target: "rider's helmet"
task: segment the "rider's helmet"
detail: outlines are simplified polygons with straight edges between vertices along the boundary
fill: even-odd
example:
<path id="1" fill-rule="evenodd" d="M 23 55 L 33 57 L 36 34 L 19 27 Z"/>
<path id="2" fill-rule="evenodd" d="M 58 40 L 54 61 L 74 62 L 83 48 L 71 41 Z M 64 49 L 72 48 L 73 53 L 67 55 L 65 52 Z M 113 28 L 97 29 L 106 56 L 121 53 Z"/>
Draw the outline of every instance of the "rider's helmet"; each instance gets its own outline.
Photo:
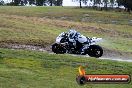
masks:
<path id="1" fill-rule="evenodd" d="M 71 39 L 72 38 L 76 35 L 77 31 L 75 29 L 71 29 L 70 31 L 69 29 L 68 35 Z"/>

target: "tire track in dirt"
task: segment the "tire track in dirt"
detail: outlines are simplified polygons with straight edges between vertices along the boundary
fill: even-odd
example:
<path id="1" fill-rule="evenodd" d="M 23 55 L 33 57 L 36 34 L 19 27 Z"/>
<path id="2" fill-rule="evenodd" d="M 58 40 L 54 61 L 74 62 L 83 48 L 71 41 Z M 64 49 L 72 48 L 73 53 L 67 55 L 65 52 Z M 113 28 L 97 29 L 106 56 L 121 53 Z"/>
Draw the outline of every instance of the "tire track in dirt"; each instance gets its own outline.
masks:
<path id="1" fill-rule="evenodd" d="M 132 59 L 130 55 L 129 57 L 129 53 L 131 56 L 132 54 L 131 52 L 125 52 L 127 53 L 123 52 L 120 52 L 112 50 L 111 50 L 104 48 L 103 47 L 104 52 L 103 56 L 97 59 L 108 60 L 121 61 L 128 62 L 132 62 Z M 51 54 L 54 54 L 52 51 L 50 46 L 44 47 L 40 46 L 26 45 L 12 44 L 4 44 L 6 45 L 0 46 L 0 48 L 16 49 L 33 50 L 32 51 L 49 52 L 47 53 Z M 71 54 L 71 56 L 76 56 L 89 57 L 88 55 L 77 55 Z"/>

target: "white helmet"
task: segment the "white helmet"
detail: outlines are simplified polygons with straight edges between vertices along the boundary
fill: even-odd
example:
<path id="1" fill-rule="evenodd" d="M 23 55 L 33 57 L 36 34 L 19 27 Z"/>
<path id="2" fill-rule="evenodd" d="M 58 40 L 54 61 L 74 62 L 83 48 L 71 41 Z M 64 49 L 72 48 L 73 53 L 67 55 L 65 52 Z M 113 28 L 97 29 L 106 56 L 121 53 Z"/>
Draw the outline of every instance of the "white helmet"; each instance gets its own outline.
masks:
<path id="1" fill-rule="evenodd" d="M 71 31 L 70 29 L 68 33 L 69 37 L 74 37 L 76 35 L 77 31 L 73 29 L 71 29 Z"/>

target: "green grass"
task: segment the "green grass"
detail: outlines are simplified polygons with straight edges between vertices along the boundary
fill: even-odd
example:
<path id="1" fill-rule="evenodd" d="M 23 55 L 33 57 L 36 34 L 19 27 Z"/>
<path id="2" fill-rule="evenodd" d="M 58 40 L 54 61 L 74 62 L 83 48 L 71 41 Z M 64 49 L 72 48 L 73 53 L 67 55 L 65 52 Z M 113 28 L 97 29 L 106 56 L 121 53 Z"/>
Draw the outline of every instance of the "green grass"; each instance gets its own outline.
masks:
<path id="1" fill-rule="evenodd" d="M 29 44 L 38 45 L 51 44 L 51 42 L 53 42 L 57 34 L 61 33 L 62 31 L 63 30 L 58 30 L 61 28 L 46 26 L 48 25 L 41 25 L 43 24 L 39 25 L 37 24 L 35 25 L 34 23 L 30 23 L 33 21 L 29 20 L 31 21 L 26 21 L 18 19 L 12 19 L 11 17 L 11 19 L 8 17 L 0 17 L 1 20 L 0 20 L 2 24 L 1 23 L 0 32 L 0 37 L 1 35 L 0 40 L 1 42 L 14 43 Z M 53 36 L 48 36 L 51 35 Z M 52 40 L 49 40 L 50 39 Z"/>
<path id="2" fill-rule="evenodd" d="M 130 14 L 125 13 L 113 12 L 97 11 L 89 9 L 82 9 L 70 7 L 13 7 L 3 6 L 5 7 L 0 7 L 0 15 L 1 13 L 0 20 L 0 44 L 3 45 L 6 43 L 8 44 L 11 43 L 25 44 L 36 45 L 45 46 L 50 45 L 55 41 L 55 37 L 60 33 L 70 28 L 76 28 L 78 31 L 87 36 L 93 37 L 94 36 L 101 37 L 106 41 L 101 44 L 105 47 L 105 48 L 117 50 L 124 52 L 124 51 L 131 52 L 132 52 L 131 46 L 132 42 L 131 37 L 132 39 L 132 25 L 128 24 L 132 17 L 132 15 Z M 109 21 L 113 20 L 119 20 L 119 23 L 114 24 Z M 82 18 L 91 19 L 86 21 L 81 21 Z M 107 20 L 106 23 L 102 20 Z M 99 23 L 98 21 L 103 21 Z"/>
<path id="3" fill-rule="evenodd" d="M 132 77 L 132 64 L 127 62 L 121 62 L 106 60 L 98 60 L 94 58 L 75 57 L 70 55 L 60 55 L 48 54 L 45 52 L 30 51 L 22 50 L 16 50 L 4 49 L 0 49 L 1 54 L 0 55 L 1 56 L 0 61 L 0 87 L 3 88 L 68 88 L 81 88 L 79 87 L 88 88 L 108 88 L 115 87 L 126 88 L 130 88 L 132 87 L 132 83 L 128 84 L 90 84 L 82 86 L 79 86 L 76 82 L 76 77 L 78 74 L 78 67 L 81 65 L 86 66 L 84 65 L 88 65 L 88 67 L 86 69 L 87 74 L 130 74 Z"/>
<path id="4" fill-rule="evenodd" d="M 98 11 L 87 9 L 83 9 L 71 7 L 9 7 L 11 6 L 7 7 L 6 6 L 4 7 L 0 7 L 0 13 L 4 14 L 15 15 L 27 16 L 31 17 L 29 16 L 45 17 L 45 16 L 49 18 L 56 18 L 67 17 L 66 21 L 67 20 L 81 21 L 83 17 L 84 18 L 88 18 L 87 22 L 88 21 L 95 22 L 99 21 L 103 21 L 103 23 L 112 23 L 112 21 L 119 21 L 116 23 L 121 24 L 129 24 L 130 19 L 132 16 L 132 15 L 130 15 L 126 13 L 118 12 L 114 12 Z M 9 9 L 11 10 L 8 10 Z M 87 14 L 89 15 L 86 15 Z"/>
<path id="5" fill-rule="evenodd" d="M 108 49 L 131 54 L 132 50 L 132 27 L 130 22 L 132 15 L 126 13 L 98 11 L 93 10 L 89 9 L 82 9 L 70 7 L 16 7 L 4 6 L 0 8 L 0 47 L 9 44 L 17 44 L 36 45 L 45 47 L 51 45 L 55 40 L 59 33 L 66 31 L 70 28 L 76 28 L 80 32 L 85 35 L 91 37 L 95 36 L 102 37 L 104 41 L 100 45 Z M 78 74 L 78 66 L 88 64 L 88 68 L 86 70 L 88 74 L 101 74 L 99 73 L 108 74 L 130 74 L 132 77 L 132 64 L 127 62 L 121 62 L 106 60 L 98 60 L 94 58 L 74 57 L 70 55 L 59 55 L 49 54 L 45 52 L 30 51 L 22 50 L 18 50 L 4 49 L 0 48 L 0 87 L 3 88 L 81 88 L 79 87 L 88 88 L 113 88 L 117 87 L 124 88 L 132 88 L 132 83 L 128 84 L 89 84 L 84 86 L 80 86 L 77 84 L 75 79 Z M 116 23 L 112 23 L 113 20 L 118 22 Z"/>

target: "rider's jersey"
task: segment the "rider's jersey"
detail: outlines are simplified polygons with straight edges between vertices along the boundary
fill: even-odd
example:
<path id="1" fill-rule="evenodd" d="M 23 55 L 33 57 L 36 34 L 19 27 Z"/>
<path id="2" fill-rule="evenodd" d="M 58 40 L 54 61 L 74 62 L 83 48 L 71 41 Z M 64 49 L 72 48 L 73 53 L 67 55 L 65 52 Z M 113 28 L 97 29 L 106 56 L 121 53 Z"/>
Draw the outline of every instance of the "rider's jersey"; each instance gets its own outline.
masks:
<path id="1" fill-rule="evenodd" d="M 75 32 L 77 33 L 71 34 L 70 33 L 69 38 L 72 39 L 77 40 L 77 37 L 82 34 L 78 33 L 80 32 Z"/>

